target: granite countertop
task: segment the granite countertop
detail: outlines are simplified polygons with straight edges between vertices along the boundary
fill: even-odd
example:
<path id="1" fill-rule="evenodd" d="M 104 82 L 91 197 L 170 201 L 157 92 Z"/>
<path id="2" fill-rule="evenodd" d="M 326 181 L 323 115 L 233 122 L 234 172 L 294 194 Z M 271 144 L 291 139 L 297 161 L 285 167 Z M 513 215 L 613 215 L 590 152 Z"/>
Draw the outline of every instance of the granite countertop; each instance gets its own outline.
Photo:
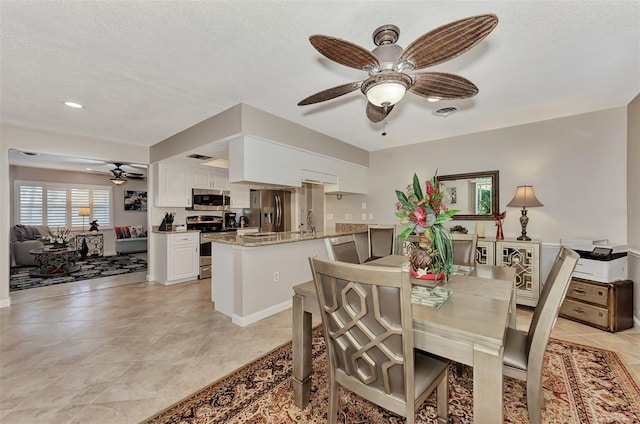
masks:
<path id="1" fill-rule="evenodd" d="M 289 232 L 267 233 L 251 233 L 240 236 L 235 234 L 223 233 L 207 233 L 202 235 L 202 241 L 207 242 L 209 241 L 218 243 L 236 245 L 246 247 L 256 247 L 279 244 L 296 242 L 334 237 L 358 233 L 363 231 L 346 231 L 344 232 L 321 232 L 311 233 Z M 254 234 L 261 234 L 257 236 Z"/>

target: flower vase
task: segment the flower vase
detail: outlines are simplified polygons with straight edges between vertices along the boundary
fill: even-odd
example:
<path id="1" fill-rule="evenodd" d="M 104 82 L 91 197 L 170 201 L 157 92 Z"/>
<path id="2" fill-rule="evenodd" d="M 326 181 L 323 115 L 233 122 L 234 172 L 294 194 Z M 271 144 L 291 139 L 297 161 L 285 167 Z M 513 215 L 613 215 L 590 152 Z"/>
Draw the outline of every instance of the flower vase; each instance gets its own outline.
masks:
<path id="1" fill-rule="evenodd" d="M 427 280 L 438 280 L 444 277 L 444 273 L 440 273 L 436 274 L 428 272 L 432 265 L 433 259 L 429 251 L 430 243 L 425 234 L 421 234 L 418 244 L 412 249 L 409 257 L 409 261 L 411 265 L 411 273 L 417 278 Z"/>

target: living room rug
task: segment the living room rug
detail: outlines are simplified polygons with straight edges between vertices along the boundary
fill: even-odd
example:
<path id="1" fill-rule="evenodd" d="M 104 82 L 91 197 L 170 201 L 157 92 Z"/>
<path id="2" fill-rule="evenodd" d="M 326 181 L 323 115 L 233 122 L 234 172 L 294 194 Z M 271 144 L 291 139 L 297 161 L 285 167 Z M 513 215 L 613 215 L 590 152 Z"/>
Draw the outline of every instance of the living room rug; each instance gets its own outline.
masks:
<path id="1" fill-rule="evenodd" d="M 34 266 L 24 266 L 11 268 L 10 275 L 10 291 L 16 291 L 33 288 L 105 277 L 134 272 L 146 271 L 147 267 L 147 262 L 143 259 L 130 255 L 112 255 L 114 256 L 94 257 L 88 257 L 77 261 L 75 265 L 81 267 L 78 271 L 58 277 L 34 277 L 29 274 L 31 270 L 38 269 Z"/>
<path id="2" fill-rule="evenodd" d="M 326 350 L 321 325 L 314 330 L 312 388 L 310 404 L 302 411 L 295 406 L 291 385 L 292 377 L 292 360 L 291 341 L 257 360 L 193 394 L 146 421 L 146 424 L 179 423 L 325 423 L 327 408 Z M 543 413 L 545 423 L 571 423 L 575 424 L 612 423 L 623 424 L 640 423 L 640 388 L 614 352 L 551 339 L 548 345 L 544 373 L 544 385 L 546 409 Z M 404 423 L 405 420 L 345 390 L 340 389 L 338 422 L 355 424 L 386 423 Z M 465 366 L 462 374 L 458 377 L 453 364 L 449 370 L 450 395 L 449 406 L 449 423 L 473 423 L 472 384 L 472 368 Z M 505 377 L 504 390 L 504 423 L 528 423 L 525 383 Z M 437 423 L 435 394 L 432 394 L 416 414 L 416 423 Z"/>

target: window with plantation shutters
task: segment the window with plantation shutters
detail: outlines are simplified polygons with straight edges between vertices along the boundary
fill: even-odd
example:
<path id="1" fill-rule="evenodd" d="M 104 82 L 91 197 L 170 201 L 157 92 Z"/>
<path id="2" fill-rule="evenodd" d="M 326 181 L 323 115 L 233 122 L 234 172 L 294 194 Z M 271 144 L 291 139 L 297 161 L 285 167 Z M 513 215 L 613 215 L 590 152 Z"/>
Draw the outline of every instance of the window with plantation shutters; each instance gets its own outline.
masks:
<path id="1" fill-rule="evenodd" d="M 30 185 L 21 185 L 15 192 L 17 196 L 16 203 L 20 212 L 18 221 L 24 225 L 43 225 L 44 221 L 44 199 L 43 195 L 44 189 L 42 186 Z"/>
<path id="2" fill-rule="evenodd" d="M 83 226 L 83 217 L 79 216 L 79 208 L 89 207 L 91 211 L 91 216 L 84 218 L 84 227 L 92 221 L 97 220 L 100 228 L 107 228 L 112 227 L 112 186 L 96 186 L 73 184 L 55 184 L 43 182 L 15 181 L 15 209 L 16 223 L 27 225 L 47 225 L 52 228 L 65 227 L 75 230 L 81 230 Z"/>
<path id="3" fill-rule="evenodd" d="M 67 227 L 68 220 L 67 207 L 67 191 L 66 187 L 46 187 L 46 225 L 50 227 Z"/>

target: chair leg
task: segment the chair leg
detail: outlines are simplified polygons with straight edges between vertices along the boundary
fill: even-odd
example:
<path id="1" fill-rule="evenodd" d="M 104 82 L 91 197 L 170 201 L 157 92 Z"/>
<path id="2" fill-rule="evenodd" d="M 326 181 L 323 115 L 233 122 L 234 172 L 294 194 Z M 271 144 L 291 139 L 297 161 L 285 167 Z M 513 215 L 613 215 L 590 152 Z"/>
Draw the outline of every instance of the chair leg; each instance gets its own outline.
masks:
<path id="1" fill-rule="evenodd" d="M 443 423 L 447 423 L 448 415 L 448 403 L 449 399 L 448 382 L 448 371 L 447 368 L 444 372 L 444 376 L 437 388 L 437 408 L 438 422 Z"/>
<path id="2" fill-rule="evenodd" d="M 529 380 L 527 382 L 527 402 L 529 418 L 530 424 L 540 424 L 542 421 L 542 410 L 544 407 L 544 398 L 542 392 L 542 387 L 540 379 L 533 378 L 533 381 Z"/>
<path id="3" fill-rule="evenodd" d="M 327 420 L 329 424 L 336 424 L 339 404 L 338 388 L 336 383 L 334 379 L 329 379 L 329 389 L 328 398 L 329 396 L 328 415 Z"/>

